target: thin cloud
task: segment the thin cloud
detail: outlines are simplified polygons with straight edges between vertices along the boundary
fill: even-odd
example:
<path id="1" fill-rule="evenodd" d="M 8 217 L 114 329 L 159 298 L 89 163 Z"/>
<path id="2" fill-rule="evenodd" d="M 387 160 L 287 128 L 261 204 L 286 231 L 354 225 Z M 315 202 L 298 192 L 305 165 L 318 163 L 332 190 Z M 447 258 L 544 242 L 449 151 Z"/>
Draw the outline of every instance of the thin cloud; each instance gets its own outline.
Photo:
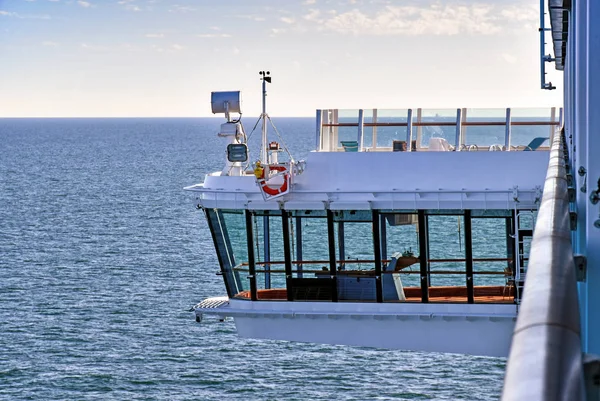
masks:
<path id="1" fill-rule="evenodd" d="M 534 9 L 512 6 L 502 8 L 494 5 L 478 4 L 463 5 L 457 4 L 442 5 L 437 3 L 426 6 L 387 6 L 374 13 L 363 12 L 358 8 L 343 12 L 338 12 L 334 10 L 324 11 L 317 9 L 309 9 L 303 18 L 304 28 L 299 23 L 298 28 L 333 31 L 342 34 L 367 35 L 403 35 L 407 36 L 424 35 L 454 35 L 461 34 L 484 35 L 497 34 L 512 23 L 521 27 L 531 21 L 535 22 L 537 16 Z M 518 14 L 518 18 L 512 18 Z"/>
<path id="2" fill-rule="evenodd" d="M 197 37 L 202 38 L 228 38 L 232 37 L 232 35 L 223 33 L 218 34 L 214 34 L 210 33 L 212 34 L 200 34 L 196 35 Z"/>
<path id="3" fill-rule="evenodd" d="M 144 35 L 146 36 L 144 37 L 151 38 L 163 38 L 166 36 L 162 33 L 149 33 Z"/>
<path id="4" fill-rule="evenodd" d="M 169 9 L 169 12 L 174 13 L 187 13 L 196 11 L 196 9 L 191 7 L 176 5 L 174 5 L 173 8 Z"/>
<path id="5" fill-rule="evenodd" d="M 81 0 L 78 0 L 77 3 L 81 6 L 85 8 L 93 7 L 91 6 L 93 5 L 89 2 Z"/>
<path id="6" fill-rule="evenodd" d="M 292 24 L 296 21 L 292 18 L 288 17 L 281 17 L 280 20 L 285 23 L 288 24 Z"/>
<path id="7" fill-rule="evenodd" d="M 21 19 L 34 19 L 49 20 L 52 18 L 48 15 L 41 15 L 25 14 L 21 14 L 14 12 L 10 12 L 2 10 L 0 10 L 0 16 L 5 17 L 11 17 Z"/>
<path id="8" fill-rule="evenodd" d="M 51 41 L 43 41 L 42 44 L 43 46 L 52 47 L 58 47 L 59 45 L 59 43 Z"/>

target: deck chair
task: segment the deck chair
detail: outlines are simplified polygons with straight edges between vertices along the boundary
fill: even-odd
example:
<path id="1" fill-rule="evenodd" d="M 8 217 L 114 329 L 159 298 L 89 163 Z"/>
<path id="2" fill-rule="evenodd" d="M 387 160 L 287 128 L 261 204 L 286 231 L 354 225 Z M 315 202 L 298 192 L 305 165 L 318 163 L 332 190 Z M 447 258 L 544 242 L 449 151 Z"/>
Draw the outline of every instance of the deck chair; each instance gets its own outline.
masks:
<path id="1" fill-rule="evenodd" d="M 382 281 L 384 293 L 384 299 L 389 300 L 393 300 L 406 301 L 406 297 L 405 295 L 403 285 L 399 273 L 392 273 L 390 274 L 383 274 L 383 279 Z M 394 272 L 398 258 L 402 255 L 399 253 L 394 253 L 389 263 L 384 269 L 385 272 Z"/>
<path id="2" fill-rule="evenodd" d="M 341 141 L 341 143 L 343 147 L 345 152 L 358 152 L 358 142 L 356 141 Z"/>
<path id="3" fill-rule="evenodd" d="M 538 149 L 548 138 L 544 137 L 535 137 L 529 144 L 525 146 L 525 151 L 534 151 Z"/>

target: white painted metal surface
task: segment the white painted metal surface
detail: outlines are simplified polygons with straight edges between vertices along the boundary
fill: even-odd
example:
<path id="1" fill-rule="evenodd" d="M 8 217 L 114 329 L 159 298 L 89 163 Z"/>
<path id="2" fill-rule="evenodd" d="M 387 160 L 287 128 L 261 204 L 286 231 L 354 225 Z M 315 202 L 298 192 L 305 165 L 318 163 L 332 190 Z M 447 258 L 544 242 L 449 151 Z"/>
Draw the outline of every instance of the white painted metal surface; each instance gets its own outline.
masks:
<path id="1" fill-rule="evenodd" d="M 532 152 L 358 152 L 354 153 L 328 152 L 314 152 L 310 154 L 303 174 L 294 176 L 291 192 L 276 202 L 265 201 L 253 175 L 237 176 L 223 176 L 218 173 L 207 175 L 203 183 L 185 189 L 199 193 L 195 201 L 203 207 L 214 208 L 275 210 L 283 206 L 287 209 L 324 209 L 327 205 L 333 210 L 356 209 L 492 209 L 536 208 L 548 163 L 548 153 L 544 151 Z M 514 198 L 515 187 L 518 195 L 517 203 Z"/>
<path id="2" fill-rule="evenodd" d="M 231 299 L 227 308 L 211 309 L 196 309 L 196 313 L 210 313 L 234 317 L 238 334 L 243 337 L 372 347 L 506 357 L 508 353 L 516 318 L 516 306 L 509 304 L 444 304 L 396 303 L 392 304 L 327 302 L 255 302 Z"/>

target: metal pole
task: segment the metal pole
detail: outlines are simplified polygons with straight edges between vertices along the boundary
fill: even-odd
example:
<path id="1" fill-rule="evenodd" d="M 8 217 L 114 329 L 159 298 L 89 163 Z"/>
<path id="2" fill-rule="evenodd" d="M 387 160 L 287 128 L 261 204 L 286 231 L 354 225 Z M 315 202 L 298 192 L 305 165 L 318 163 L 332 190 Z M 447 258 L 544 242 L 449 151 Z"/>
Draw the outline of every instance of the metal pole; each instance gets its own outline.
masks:
<path id="1" fill-rule="evenodd" d="M 291 250 L 290 243 L 289 214 L 286 210 L 282 210 L 282 227 L 284 246 L 284 259 L 286 280 L 287 296 L 287 301 L 293 301 L 292 269 Z"/>
<path id="2" fill-rule="evenodd" d="M 466 279 L 467 295 L 468 303 L 474 303 L 474 294 L 473 271 L 473 263 L 472 240 L 472 231 L 471 210 L 464 210 L 464 224 L 465 246 L 466 272 Z"/>
<path id="3" fill-rule="evenodd" d="M 456 122 L 455 143 L 455 150 L 460 150 L 461 137 L 462 127 L 462 111 L 459 107 L 457 110 Z"/>
<path id="4" fill-rule="evenodd" d="M 250 283 L 251 300 L 256 302 L 257 298 L 256 272 L 255 267 L 255 257 L 253 244 L 254 244 L 253 226 L 252 215 L 249 210 L 245 210 L 246 232 L 247 240 L 248 262 L 249 276 L 248 276 Z"/>
<path id="5" fill-rule="evenodd" d="M 380 233 L 380 215 L 378 210 L 372 210 L 372 233 L 374 250 L 375 268 L 375 272 L 376 298 L 376 302 L 380 303 L 383 302 L 382 274 L 381 250 Z M 391 281 L 392 276 L 388 277 Z"/>
<path id="6" fill-rule="evenodd" d="M 268 156 L 267 149 L 267 125 L 266 102 L 266 98 L 267 94 L 266 89 L 266 81 L 263 75 L 262 84 L 262 112 L 261 116 L 262 122 L 262 128 L 261 161 L 264 165 L 269 163 L 267 156 Z"/>
<path id="7" fill-rule="evenodd" d="M 265 215 L 263 218 L 263 234 L 264 242 L 263 247 L 264 245 L 265 279 L 265 288 L 271 288 L 271 279 L 269 271 L 270 271 L 270 264 L 267 262 L 270 262 L 270 228 L 269 226 L 270 222 L 269 215 Z"/>
<path id="8" fill-rule="evenodd" d="M 420 263 L 420 273 L 421 295 L 421 299 L 423 303 L 429 302 L 428 287 L 428 258 L 429 258 L 427 245 L 428 229 L 426 222 L 425 210 L 418 210 L 419 243 L 420 253 L 419 257 Z"/>
<path id="9" fill-rule="evenodd" d="M 363 109 L 359 109 L 358 120 L 358 151 L 362 153 L 364 146 L 364 113 Z"/>
<path id="10" fill-rule="evenodd" d="M 413 152 L 412 145 L 413 135 L 412 114 L 412 109 L 408 109 L 407 114 L 407 148 L 409 152 Z"/>
<path id="11" fill-rule="evenodd" d="M 510 151 L 511 141 L 512 130 L 511 127 L 511 109 L 507 107 L 506 111 L 505 128 L 505 147 L 507 151 Z"/>
<path id="12" fill-rule="evenodd" d="M 295 217 L 296 223 L 296 260 L 299 262 L 303 261 L 302 244 L 302 221 L 300 217 Z M 303 267 L 302 263 L 299 263 L 298 263 L 297 268 L 298 272 L 297 275 L 299 279 L 303 277 L 302 271 Z"/>
<path id="13" fill-rule="evenodd" d="M 329 258 L 331 285 L 331 295 L 333 303 L 338 301 L 337 290 L 337 273 L 336 262 L 335 241 L 334 222 L 333 211 L 328 209 L 327 212 L 328 243 L 329 251 Z"/>

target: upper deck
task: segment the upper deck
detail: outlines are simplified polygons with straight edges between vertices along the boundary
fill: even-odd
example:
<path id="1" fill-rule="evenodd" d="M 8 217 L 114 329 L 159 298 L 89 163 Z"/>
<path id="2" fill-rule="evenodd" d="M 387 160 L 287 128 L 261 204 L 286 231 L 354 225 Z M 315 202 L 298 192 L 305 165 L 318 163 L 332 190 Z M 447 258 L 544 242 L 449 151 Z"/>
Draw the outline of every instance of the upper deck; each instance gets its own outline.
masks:
<path id="1" fill-rule="evenodd" d="M 291 172 L 289 192 L 276 199 L 265 199 L 248 162 L 235 174 L 219 172 L 206 175 L 204 183 L 186 188 L 200 193 L 197 198 L 199 206 L 215 208 L 268 210 L 281 208 L 303 210 L 328 209 L 337 210 L 394 209 L 535 209 L 540 199 L 548 161 L 549 142 L 562 123 L 560 109 L 468 109 L 434 110 L 413 109 L 397 110 L 317 110 L 315 149 L 304 162 L 283 162 Z"/>

